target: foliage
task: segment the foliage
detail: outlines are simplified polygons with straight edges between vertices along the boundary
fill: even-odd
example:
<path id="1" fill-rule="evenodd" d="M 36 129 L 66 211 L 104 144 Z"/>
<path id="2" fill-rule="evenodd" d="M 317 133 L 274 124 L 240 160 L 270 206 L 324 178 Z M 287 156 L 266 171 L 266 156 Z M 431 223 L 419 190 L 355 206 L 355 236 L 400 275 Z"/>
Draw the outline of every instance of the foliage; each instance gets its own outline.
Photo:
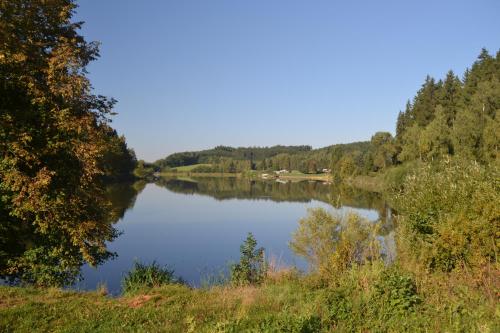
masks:
<path id="1" fill-rule="evenodd" d="M 496 255 L 499 246 L 498 237 L 500 233 L 500 188 L 498 166 L 485 167 L 473 162 L 458 159 L 442 161 L 434 165 L 423 165 L 405 179 L 402 190 L 395 194 L 395 202 L 399 215 L 400 224 L 404 229 L 402 238 L 407 249 L 413 253 L 431 269 L 449 271 L 459 266 L 465 265 L 469 266 L 480 265 L 497 260 Z"/>
<path id="2" fill-rule="evenodd" d="M 401 189 L 405 180 L 408 175 L 412 174 L 415 170 L 421 163 L 417 160 L 408 162 L 391 167 L 386 170 L 383 175 L 383 191 L 386 193 L 392 193 Z"/>
<path id="3" fill-rule="evenodd" d="M 144 264 L 140 262 L 135 262 L 133 269 L 126 274 L 122 281 L 122 289 L 124 293 L 140 290 L 138 289 L 158 287 L 168 284 L 177 283 L 181 281 L 174 276 L 174 271 L 160 265 L 154 261 L 150 264 Z"/>
<path id="4" fill-rule="evenodd" d="M 325 210 L 321 208 L 317 208 L 308 210 L 308 216 L 299 221 L 299 226 L 292 236 L 293 238 L 290 244 L 291 249 L 298 255 L 307 259 L 313 269 L 317 270 L 323 275 L 329 277 L 343 272 L 349 269 L 354 265 L 361 264 L 380 258 L 380 251 L 378 241 L 376 238 L 376 231 L 377 225 L 353 213 L 344 216 L 336 216 L 329 213 Z"/>
<path id="5" fill-rule="evenodd" d="M 221 158 L 228 158 L 234 160 L 247 160 L 251 162 L 268 158 L 281 154 L 293 154 L 301 152 L 306 152 L 312 149 L 310 146 L 281 146 L 266 147 L 240 147 L 236 148 L 224 146 L 218 146 L 212 149 L 204 150 L 202 151 L 175 153 L 168 156 L 155 162 L 160 168 L 169 167 L 173 167 L 203 163 L 212 163 L 216 162 Z"/>
<path id="6" fill-rule="evenodd" d="M 154 165 L 150 163 L 148 163 L 142 160 L 139 160 L 133 172 L 135 177 L 141 179 L 153 179 L 154 177 L 154 173 L 159 171 L 157 167 Z"/>
<path id="7" fill-rule="evenodd" d="M 352 303 L 352 296 L 349 290 L 346 290 L 341 288 L 337 288 L 328 292 L 325 298 L 325 303 L 328 309 L 328 319 L 337 325 L 340 322 L 347 321 L 351 318 L 354 306 Z"/>
<path id="8" fill-rule="evenodd" d="M 315 174 L 325 169 L 337 169 L 343 156 L 348 156 L 355 159 L 356 167 L 359 172 L 371 171 L 373 167 L 371 160 L 371 142 L 354 142 L 356 143 L 334 145 L 318 149 L 313 149 L 309 146 L 284 146 L 262 147 L 241 147 L 237 148 L 220 146 L 213 149 L 195 152 L 175 153 L 155 162 L 156 166 L 163 170 L 174 167 L 202 164 L 210 164 L 211 168 L 201 168 L 195 172 L 210 172 L 240 173 L 252 170 L 271 171 L 284 170 L 296 170 L 304 173 Z"/>
<path id="9" fill-rule="evenodd" d="M 374 153 L 373 154 L 373 170 L 376 171 L 381 169 L 385 169 L 390 166 L 396 163 L 396 156 L 398 151 L 393 138 L 391 134 L 387 132 L 379 132 L 372 136 L 371 141 Z"/>
<path id="10" fill-rule="evenodd" d="M 103 177 L 108 183 L 111 182 L 126 181 L 134 178 L 134 170 L 137 166 L 137 161 L 134 150 L 127 147 L 126 141 L 124 136 L 118 136 L 115 130 L 108 128 L 106 137 L 107 143 L 107 148 L 100 160 L 100 167 L 103 173 Z"/>
<path id="11" fill-rule="evenodd" d="M 394 314 L 406 314 L 406 312 L 413 310 L 416 305 L 420 302 L 420 298 L 417 293 L 417 289 L 415 281 L 409 276 L 401 274 L 398 270 L 393 268 L 383 272 L 374 287 L 375 291 L 373 295 L 373 302 L 380 305 L 380 310 Z"/>
<path id="12" fill-rule="evenodd" d="M 71 21 L 76 5 L 72 0 L 42 1 L 38 0 L 0 1 L 0 30 L 3 38 L 0 47 L 0 149 L 0 221 L 2 253 L 0 257 L 0 276 L 11 280 L 46 285 L 68 283 L 76 278 L 76 267 L 86 262 L 94 266 L 113 255 L 106 250 L 106 242 L 116 237 L 116 232 L 110 223 L 109 204 L 104 192 L 103 178 L 116 178 L 129 173 L 134 162 L 134 155 L 126 146 L 125 142 L 108 126 L 115 100 L 92 94 L 92 87 L 86 75 L 86 66 L 99 56 L 97 43 L 88 43 L 78 32 L 82 24 Z M 118 164 L 124 169 L 116 170 Z"/>
<path id="13" fill-rule="evenodd" d="M 440 158 L 444 155 L 456 155 L 485 164 L 497 161 L 499 154 L 499 143 L 498 134 L 500 130 L 498 119 L 498 111 L 500 107 L 500 51 L 493 58 L 484 48 L 477 60 L 465 74 L 462 81 L 452 71 L 448 72 L 446 79 L 437 81 L 428 76 L 412 102 L 408 102 L 405 112 L 400 112 L 398 117 L 396 142 L 400 152 L 398 159 L 404 162 L 418 160 L 429 162 Z"/>
<path id="14" fill-rule="evenodd" d="M 256 248 L 257 242 L 252 234 L 249 232 L 245 241 L 240 247 L 240 254 L 241 254 L 239 263 L 232 265 L 230 269 L 230 280 L 233 285 L 242 285 L 257 284 L 262 282 L 266 276 L 267 268 L 264 255 L 264 248 Z"/>

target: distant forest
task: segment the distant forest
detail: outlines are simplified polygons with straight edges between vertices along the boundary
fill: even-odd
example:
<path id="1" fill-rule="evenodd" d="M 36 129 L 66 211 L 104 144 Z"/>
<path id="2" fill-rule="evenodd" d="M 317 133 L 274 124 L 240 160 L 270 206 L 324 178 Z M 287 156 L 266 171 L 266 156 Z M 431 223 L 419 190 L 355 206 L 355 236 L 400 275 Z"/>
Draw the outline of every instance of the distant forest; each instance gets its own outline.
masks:
<path id="1" fill-rule="evenodd" d="M 297 170 L 306 173 L 315 173 L 331 166 L 331 156 L 335 154 L 342 155 L 356 151 L 365 151 L 371 147 L 369 142 L 354 143 L 335 145 L 319 149 L 314 149 L 310 146 L 284 146 L 262 147 L 242 147 L 236 148 L 223 146 L 219 146 L 212 149 L 195 152 L 185 152 L 172 154 L 165 158 L 154 162 L 154 165 L 161 170 L 182 166 L 197 164 L 206 164 L 196 168 L 194 171 L 201 172 L 243 172 L 249 170 Z"/>
<path id="2" fill-rule="evenodd" d="M 409 162 L 430 162 L 447 155 L 457 155 L 485 164 L 498 160 L 500 139 L 500 121 L 497 116 L 500 105 L 500 51 L 493 57 L 484 48 L 469 70 L 468 68 L 460 79 L 451 69 L 444 79 L 437 80 L 428 76 L 414 98 L 407 102 L 405 110 L 400 112 L 396 124 L 396 137 L 387 132 L 378 132 L 373 135 L 370 141 L 331 145 L 325 148 L 313 149 L 309 146 L 285 146 L 236 148 L 223 146 L 201 151 L 174 153 L 151 164 L 139 160 L 139 168 L 162 171 L 181 166 L 202 164 L 191 171 L 196 172 L 226 172 L 233 173 L 251 170 L 297 170 L 304 173 L 317 173 L 329 168 L 337 179 L 361 175 L 367 175 Z"/>

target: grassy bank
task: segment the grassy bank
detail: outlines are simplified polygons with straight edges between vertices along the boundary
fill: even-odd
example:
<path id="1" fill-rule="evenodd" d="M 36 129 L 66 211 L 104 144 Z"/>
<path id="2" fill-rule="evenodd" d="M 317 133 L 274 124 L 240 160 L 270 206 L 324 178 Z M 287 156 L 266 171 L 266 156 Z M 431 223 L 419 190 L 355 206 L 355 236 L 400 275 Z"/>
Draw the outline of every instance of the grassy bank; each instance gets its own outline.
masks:
<path id="1" fill-rule="evenodd" d="M 394 332 L 494 332 L 499 330 L 498 306 L 495 295 L 487 292 L 487 287 L 478 288 L 474 280 L 460 275 L 417 277 L 415 294 L 405 284 L 405 276 L 393 270 L 388 271 L 381 262 L 353 269 L 335 280 L 323 281 L 312 276 L 302 277 L 288 271 L 276 273 L 259 286 L 217 287 L 206 289 L 192 289 L 186 286 L 173 284 L 155 288 L 147 288 L 116 298 L 109 297 L 100 292 L 78 292 L 47 289 L 0 287 L 0 331 L 5 332 L 238 332 L 327 332 L 334 331 L 349 332 L 353 331 Z M 483 277 L 491 283 L 492 273 Z"/>
<path id="2" fill-rule="evenodd" d="M 383 192 L 385 184 L 384 179 L 382 175 L 372 176 L 362 175 L 352 177 L 345 180 L 344 182 L 353 187 L 370 192 L 375 192 L 379 193 Z"/>
<path id="3" fill-rule="evenodd" d="M 326 173 L 314 174 L 305 174 L 298 171 L 293 171 L 289 173 L 281 174 L 278 179 L 293 180 L 310 180 L 327 181 L 331 181 L 332 179 L 331 174 Z"/>

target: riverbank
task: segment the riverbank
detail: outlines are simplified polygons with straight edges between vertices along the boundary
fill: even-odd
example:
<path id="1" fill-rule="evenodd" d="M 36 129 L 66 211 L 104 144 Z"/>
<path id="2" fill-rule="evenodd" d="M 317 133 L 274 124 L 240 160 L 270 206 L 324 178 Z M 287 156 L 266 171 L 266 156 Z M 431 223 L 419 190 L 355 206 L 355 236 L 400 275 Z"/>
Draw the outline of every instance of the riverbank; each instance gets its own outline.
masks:
<path id="1" fill-rule="evenodd" d="M 291 180 L 309 180 L 322 181 L 331 182 L 332 178 L 331 174 L 324 174 L 326 173 L 320 174 L 299 174 L 301 173 L 295 174 L 291 173 L 289 174 L 282 174 L 276 179 Z"/>
<path id="2" fill-rule="evenodd" d="M 210 177 L 233 178 L 244 178 L 264 180 L 276 180 L 280 179 L 285 180 L 295 181 L 306 180 L 325 181 L 329 182 L 332 181 L 332 175 L 323 173 L 321 174 L 314 174 L 292 173 L 276 175 L 271 173 L 259 172 L 254 172 L 254 171 L 242 173 L 207 173 L 184 171 L 179 171 L 177 172 L 164 172 L 158 173 L 158 176 L 167 178 L 174 177 Z"/>
<path id="3" fill-rule="evenodd" d="M 155 288 L 145 289 L 118 297 L 108 297 L 104 291 L 88 292 L 63 291 L 58 289 L 43 289 L 10 287 L 0 286 L 0 332 L 222 332 L 326 332 L 337 331 L 442 332 L 446 331 L 495 332 L 500 328 L 496 311 L 496 298 L 488 295 L 488 286 L 477 286 L 473 280 L 457 274 L 428 274 L 416 275 L 417 290 L 409 289 L 407 274 L 385 268 L 381 262 L 359 267 L 354 267 L 336 278 L 332 276 L 329 281 L 321 280 L 315 275 L 302 276 L 292 271 L 282 271 L 268 277 L 261 286 L 218 286 L 202 289 L 193 289 L 187 286 L 174 284 Z M 485 282 L 492 277 L 485 272 Z"/>
<path id="4" fill-rule="evenodd" d="M 167 178 L 176 177 L 210 177 L 231 178 L 241 178 L 243 175 L 240 173 L 211 173 L 189 172 L 162 172 L 158 174 L 158 176 Z"/>
<path id="5" fill-rule="evenodd" d="M 367 191 L 369 192 L 382 193 L 384 189 L 384 181 L 383 176 L 379 175 L 375 176 L 363 176 L 362 175 L 358 176 L 349 178 L 344 181 L 345 183 L 358 189 Z"/>

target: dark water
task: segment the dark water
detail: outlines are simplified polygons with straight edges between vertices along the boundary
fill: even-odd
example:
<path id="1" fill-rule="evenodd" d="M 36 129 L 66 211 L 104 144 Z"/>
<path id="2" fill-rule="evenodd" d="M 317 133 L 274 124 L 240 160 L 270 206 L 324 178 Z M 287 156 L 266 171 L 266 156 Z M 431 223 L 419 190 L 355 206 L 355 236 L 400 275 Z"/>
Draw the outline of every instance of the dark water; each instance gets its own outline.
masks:
<path id="1" fill-rule="evenodd" d="M 378 195 L 347 188 L 340 189 L 326 183 L 308 181 L 283 183 L 275 181 L 254 181 L 232 178 L 204 178 L 162 179 L 154 183 L 121 184 L 110 187 L 109 194 L 122 218 L 115 225 L 123 234 L 110 244 L 108 248 L 119 256 L 97 268 L 83 267 L 82 272 L 83 280 L 75 286 L 80 289 L 93 289 L 100 284 L 105 284 L 110 292 L 119 294 L 121 277 L 132 267 L 134 260 L 145 262 L 157 261 L 174 269 L 176 274 L 192 285 L 199 286 L 207 274 L 217 273 L 239 258 L 239 247 L 248 232 L 253 232 L 260 246 L 266 248 L 266 256 L 272 256 L 283 265 L 294 265 L 301 269 L 307 269 L 307 263 L 301 258 L 295 256 L 288 246 L 292 232 L 298 227 L 298 220 L 306 215 L 308 208 L 323 207 L 331 211 L 345 212 L 352 210 L 371 220 L 386 219 L 387 209 Z"/>

